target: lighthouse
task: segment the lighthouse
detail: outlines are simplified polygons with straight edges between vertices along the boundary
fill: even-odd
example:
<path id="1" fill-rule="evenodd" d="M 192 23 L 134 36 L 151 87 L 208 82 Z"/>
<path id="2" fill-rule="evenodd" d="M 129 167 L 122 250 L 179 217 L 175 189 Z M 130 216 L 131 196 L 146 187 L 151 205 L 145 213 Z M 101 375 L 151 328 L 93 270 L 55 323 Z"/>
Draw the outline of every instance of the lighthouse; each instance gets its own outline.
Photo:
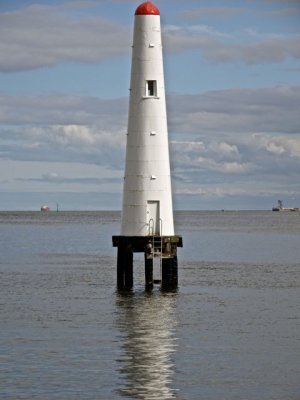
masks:
<path id="1" fill-rule="evenodd" d="M 160 11 L 152 2 L 144 2 L 135 10 L 133 42 L 128 123 L 121 226 L 120 236 L 113 236 L 113 246 L 118 247 L 117 264 L 117 285 L 119 289 L 131 289 L 133 285 L 133 253 L 138 252 L 144 252 L 145 266 L 145 281 L 146 287 L 151 288 L 155 282 L 160 283 L 162 288 L 177 287 L 178 277 L 177 247 L 182 247 L 182 238 L 174 233 L 171 181 L 166 107 L 163 64 L 160 18 Z M 156 258 L 160 264 L 160 279 L 153 279 L 153 263 Z"/>

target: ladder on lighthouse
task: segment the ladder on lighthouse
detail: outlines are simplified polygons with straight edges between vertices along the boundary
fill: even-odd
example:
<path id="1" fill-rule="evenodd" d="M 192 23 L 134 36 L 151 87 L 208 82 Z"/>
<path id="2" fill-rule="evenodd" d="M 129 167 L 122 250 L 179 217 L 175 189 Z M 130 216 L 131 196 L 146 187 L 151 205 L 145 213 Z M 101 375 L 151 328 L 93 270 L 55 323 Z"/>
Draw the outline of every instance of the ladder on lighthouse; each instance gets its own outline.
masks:
<path id="1" fill-rule="evenodd" d="M 149 253 L 149 258 L 163 258 L 163 247 L 162 228 L 162 221 L 161 217 L 159 220 L 160 224 L 159 234 L 154 233 L 154 221 L 152 217 L 149 221 L 149 235 L 152 239 L 151 244 L 151 250 Z"/>
<path id="2" fill-rule="evenodd" d="M 147 258 L 159 258 L 160 260 L 164 258 L 172 258 L 172 255 L 169 246 L 165 243 L 164 242 L 162 233 L 163 229 L 163 225 L 161 217 L 159 220 L 160 224 L 159 234 L 158 232 L 158 234 L 154 232 L 154 221 L 152 217 L 149 221 L 149 232 L 148 234 L 150 238 L 151 236 L 151 250 L 149 253 L 149 257 Z"/>
<path id="3" fill-rule="evenodd" d="M 157 259 L 159 260 L 159 266 L 158 264 L 159 269 L 160 279 L 154 279 L 154 283 L 161 283 L 162 277 L 162 259 L 169 259 L 173 257 L 171 249 L 170 243 L 165 243 L 162 235 L 163 227 L 162 218 L 159 219 L 160 227 L 159 233 L 157 235 L 154 229 L 154 220 L 151 218 L 149 221 L 149 236 L 151 239 L 151 246 L 150 250 L 147 254 L 147 258 L 152 260 Z"/>
<path id="4" fill-rule="evenodd" d="M 154 221 L 152 217 L 149 221 L 149 236 L 151 239 L 150 250 L 147 255 L 147 258 L 152 260 L 157 259 L 159 260 L 159 279 L 155 279 L 154 278 L 153 283 L 160 284 L 162 280 L 162 268 L 163 248 L 162 227 L 162 220 L 161 218 L 159 219 L 160 225 L 159 233 L 158 236 L 154 230 Z"/>

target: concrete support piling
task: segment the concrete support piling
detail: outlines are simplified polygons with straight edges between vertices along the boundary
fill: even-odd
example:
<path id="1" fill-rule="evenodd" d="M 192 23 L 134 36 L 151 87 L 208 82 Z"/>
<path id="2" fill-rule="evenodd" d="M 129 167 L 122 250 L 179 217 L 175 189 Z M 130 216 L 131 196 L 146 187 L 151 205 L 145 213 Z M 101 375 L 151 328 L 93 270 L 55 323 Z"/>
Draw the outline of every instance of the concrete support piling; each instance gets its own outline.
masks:
<path id="1" fill-rule="evenodd" d="M 146 289 L 150 289 L 153 288 L 153 259 L 149 258 L 147 253 L 145 253 L 145 258 L 144 256 L 145 264 L 145 283 Z"/>
<path id="2" fill-rule="evenodd" d="M 117 286 L 119 290 L 131 290 L 133 286 L 133 252 L 131 246 L 127 245 L 126 247 L 122 246 L 118 247 L 117 264 Z"/>
<path id="3" fill-rule="evenodd" d="M 162 259 L 162 275 L 161 288 L 165 290 L 166 289 L 172 289 L 177 288 L 178 284 L 178 266 L 177 255 L 173 256 L 175 257 Z"/>
<path id="4" fill-rule="evenodd" d="M 173 289 L 177 288 L 178 282 L 178 272 L 177 247 L 182 247 L 182 236 L 170 236 L 166 237 L 162 236 L 136 236 L 132 237 L 122 236 L 113 236 L 113 246 L 118 248 L 117 265 L 117 288 L 122 291 L 133 289 L 133 254 L 136 252 L 144 252 L 145 288 L 150 291 L 156 283 L 160 284 L 161 288 L 165 290 Z M 161 276 L 155 277 L 153 271 L 154 260 L 161 265 Z"/>

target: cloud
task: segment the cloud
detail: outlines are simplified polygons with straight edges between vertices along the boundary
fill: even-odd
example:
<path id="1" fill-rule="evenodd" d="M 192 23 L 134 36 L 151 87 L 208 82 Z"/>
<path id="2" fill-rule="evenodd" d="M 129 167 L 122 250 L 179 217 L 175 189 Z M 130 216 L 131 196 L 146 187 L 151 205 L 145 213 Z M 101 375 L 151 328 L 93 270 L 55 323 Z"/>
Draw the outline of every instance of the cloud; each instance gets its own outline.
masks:
<path id="1" fill-rule="evenodd" d="M 73 7 L 78 8 L 78 3 L 68 5 L 68 13 L 65 13 L 67 7 L 34 5 L 12 12 L 0 13 L 0 34 L 1 38 L 0 49 L 0 72 L 13 72 L 39 68 L 67 62 L 76 62 L 97 63 L 112 57 L 127 54 L 131 35 L 131 29 L 102 17 L 93 17 L 73 15 L 70 11 Z"/>
<path id="2" fill-rule="evenodd" d="M 280 193 L 291 196 L 300 196 L 299 178 L 300 172 L 300 138 L 293 135 L 276 136 L 269 134 L 254 134 L 240 139 L 233 137 L 228 139 L 225 147 L 223 142 L 217 143 L 215 139 L 206 138 L 200 145 L 196 142 L 184 143 L 171 143 L 171 158 L 173 162 L 173 181 L 176 194 L 187 195 L 197 195 L 207 197 L 250 196 L 271 196 L 275 194 L 277 198 Z M 236 149 L 232 155 L 218 153 L 217 149 L 227 147 L 227 145 Z"/>
<path id="3" fill-rule="evenodd" d="M 263 197 L 267 197 L 273 201 L 284 193 L 284 197 L 289 197 L 294 199 L 300 196 L 300 191 L 299 187 L 295 188 L 279 182 L 271 186 L 266 184 L 255 182 L 235 182 L 234 184 L 225 182 L 220 185 L 207 185 L 207 184 L 191 186 L 183 188 L 179 188 L 175 190 L 176 198 L 186 199 L 191 196 L 196 196 L 199 201 L 195 204 L 204 206 L 204 199 L 214 203 L 221 199 L 230 198 L 229 208 L 231 209 L 235 206 L 231 201 L 236 198 L 238 206 L 238 208 L 244 208 L 243 201 L 250 201 L 250 208 L 253 208 L 253 203 L 251 202 L 251 198 L 260 198 L 261 202 Z M 271 209 L 272 203 L 268 202 L 269 209 Z"/>
<path id="4" fill-rule="evenodd" d="M 52 183 L 64 185 L 71 185 L 75 184 L 86 185 L 97 185 L 117 183 L 121 184 L 121 178 L 108 177 L 100 177 L 102 178 L 94 177 L 75 177 L 77 178 L 63 176 L 55 172 L 47 172 L 49 173 L 42 174 L 40 178 L 17 178 L 16 181 L 29 182 L 48 183 Z"/>
<path id="5" fill-rule="evenodd" d="M 300 162 L 300 136 L 295 137 L 279 136 L 274 137 L 260 134 L 256 134 L 258 135 L 253 135 L 256 145 L 258 149 L 262 149 L 266 151 L 270 154 L 276 156 L 286 156 L 296 161 Z"/>
<path id="6" fill-rule="evenodd" d="M 33 5 L 11 12 L 0 13 L 0 72 L 8 73 L 47 67 L 65 63 L 100 63 L 113 57 L 125 56 L 129 57 L 132 33 L 132 25 L 125 26 L 115 21 L 109 20 L 103 16 L 92 16 L 78 12 L 78 9 L 90 7 L 90 3 L 75 2 L 62 5 Z M 205 60 L 211 63 L 245 63 L 250 65 L 265 63 L 279 63 L 289 58 L 300 59 L 299 35 L 282 36 L 266 34 L 252 35 L 246 32 L 223 32 L 207 25 L 200 24 L 185 27 L 172 25 L 163 27 L 163 42 L 168 53 L 180 53 L 193 50 L 199 50 Z M 231 15 L 239 13 L 241 9 L 225 8 L 220 15 Z M 211 16 L 221 10 L 208 8 L 199 11 Z M 196 10 L 193 15 L 198 15 Z"/>
<path id="7" fill-rule="evenodd" d="M 292 17 L 299 18 L 300 13 L 300 9 L 298 0 L 297 1 L 297 3 L 298 7 L 292 7 L 269 11 L 263 14 L 269 17 L 280 17 L 278 18 L 286 17 L 290 18 Z"/>
<path id="8" fill-rule="evenodd" d="M 256 15 L 258 14 L 269 17 L 276 17 L 274 18 L 283 17 L 295 17 L 295 18 L 299 17 L 300 9 L 298 0 L 290 1 L 286 1 L 287 6 L 289 2 L 291 5 L 290 7 L 286 7 L 281 0 L 277 0 L 275 1 L 269 1 L 267 3 L 278 2 L 281 7 L 283 6 L 283 8 L 279 8 L 264 11 L 259 13 L 259 12 L 250 8 L 240 7 L 203 7 L 196 9 L 185 11 L 180 13 L 180 17 L 188 21 L 201 20 L 199 21 L 207 20 L 214 21 L 227 20 L 242 16 L 252 14 Z"/>
<path id="9" fill-rule="evenodd" d="M 180 16 L 186 20 L 191 21 L 189 20 L 202 19 L 200 20 L 207 19 L 222 20 L 236 17 L 247 12 L 247 9 L 243 8 L 231 7 L 203 7 L 203 8 L 186 11 L 181 13 Z"/>
<path id="10" fill-rule="evenodd" d="M 167 51 L 174 53 L 184 52 L 199 49 L 202 53 L 205 60 L 212 63 L 244 63 L 249 65 L 271 63 L 279 63 L 289 58 L 300 59 L 300 44 L 299 35 L 281 36 L 273 34 L 257 35 L 253 35 L 253 30 L 244 30 L 243 34 L 239 32 L 229 34 L 216 31 L 212 28 L 203 25 L 199 25 L 197 30 L 196 26 L 184 28 L 180 27 L 167 27 L 164 32 L 163 40 Z M 219 40 L 223 38 L 226 40 Z"/>
<path id="11" fill-rule="evenodd" d="M 249 133 L 259 132 L 286 133 L 299 133 L 300 129 L 299 119 L 300 91 L 300 86 L 278 86 L 280 87 L 253 89 L 234 89 L 228 90 L 212 91 L 197 95 L 190 95 L 174 96 L 170 97 L 168 102 L 170 131 L 178 133 L 183 133 L 197 135 L 201 138 L 202 135 L 211 132 L 223 134 L 226 133 L 238 133 L 242 135 Z"/>
<path id="12" fill-rule="evenodd" d="M 292 86 L 255 89 L 237 89 L 208 92 L 196 95 L 168 96 L 168 111 L 170 143 L 170 154 L 176 191 L 186 193 L 204 185 L 221 189 L 223 184 L 232 185 L 232 189 L 254 182 L 267 190 L 273 185 L 277 186 L 288 179 L 286 190 L 297 192 L 299 188 L 300 160 L 300 126 L 299 121 L 300 87 Z M 1 96 L 0 102 L 3 106 L 0 116 L 0 158 L 9 160 L 92 164 L 120 172 L 124 169 L 127 115 L 127 99 L 106 100 L 85 96 Z M 38 182 L 62 184 L 102 184 L 92 176 L 68 176 L 53 170 L 38 177 L 28 178 Z"/>
<path id="13" fill-rule="evenodd" d="M 205 143 L 201 142 L 183 142 L 175 141 L 171 142 L 171 150 L 172 158 L 177 161 L 174 164 L 175 171 L 179 171 L 179 177 L 180 175 L 180 171 L 184 171 L 185 177 L 189 172 L 193 175 L 190 181 L 195 181 L 194 172 L 216 172 L 219 174 L 241 174 L 246 173 L 253 168 L 250 162 L 242 162 L 241 159 L 242 158 L 237 145 L 224 142 L 217 142 L 206 137 Z"/>
<path id="14" fill-rule="evenodd" d="M 12 128 L 8 130 L 6 136 L 1 135 L 2 139 L 0 142 L 0 154 L 4 158 L 13 160 L 32 161 L 46 161 L 79 162 L 100 165 L 119 169 L 124 162 L 124 154 L 125 136 L 124 132 L 112 132 L 101 130 L 99 128 L 76 125 L 54 125 L 46 127 L 41 126 L 22 128 Z M 55 179 L 54 175 L 51 179 Z"/>
<path id="15" fill-rule="evenodd" d="M 127 115 L 128 99 L 123 98 L 110 100 L 93 97 L 58 95 L 36 96 L 20 96 L 0 95 L 0 123 L 8 125 L 56 125 L 101 125 L 102 128 L 107 129 L 119 130 L 124 129 L 127 122 Z M 118 115 L 118 118 L 112 118 L 112 115 Z"/>
<path id="16" fill-rule="evenodd" d="M 192 191 L 198 187 L 204 188 L 213 184 L 215 188 L 219 188 L 221 184 L 231 185 L 235 188 L 247 186 L 253 180 L 263 190 L 271 190 L 271 186 L 278 187 L 280 182 L 288 181 L 285 188 L 286 192 L 299 193 L 300 157 L 300 127 L 298 113 L 300 102 L 300 87 L 275 87 L 258 89 L 242 89 L 208 92 L 200 95 L 188 96 L 174 96 L 169 99 L 169 114 L 170 132 L 175 133 L 177 138 L 194 138 L 190 140 L 171 140 L 171 158 L 174 175 L 176 191 L 184 192 L 185 188 Z"/>
<path id="17" fill-rule="evenodd" d="M 232 134 L 244 135 L 249 133 L 298 134 L 300 130 L 299 118 L 300 86 L 279 86 L 270 88 L 248 89 L 235 89 L 212 91 L 194 95 L 175 95 L 167 97 L 169 128 L 171 133 L 197 136 L 199 141 L 203 135 L 214 133 L 217 135 Z M 31 144 L 34 145 L 35 139 L 55 137 L 61 141 L 79 138 L 88 142 L 93 143 L 98 134 L 104 135 L 109 134 L 112 140 L 118 141 L 125 137 L 127 122 L 128 99 L 103 99 L 87 96 L 69 96 L 59 95 L 37 96 L 17 96 L 1 95 L 0 100 L 0 124 L 2 124 L 1 137 L 8 139 L 15 135 L 19 141 L 22 136 L 31 135 Z M 227 152 L 235 152 L 235 148 L 227 148 Z"/>
<path id="18" fill-rule="evenodd" d="M 126 138 L 127 108 L 128 99 L 104 100 L 92 97 L 68 96 L 0 96 L 0 158 L 19 160 L 82 162 L 119 168 L 124 158 L 124 147 Z"/>
<path id="19" fill-rule="evenodd" d="M 249 65 L 271 63 L 279 63 L 291 57 L 291 58 L 300 59 L 300 43 L 298 35 L 297 37 L 290 37 L 266 39 L 257 43 L 252 43 L 229 45 L 222 45 L 218 44 L 214 49 L 208 49 L 205 54 L 207 59 L 212 62 L 221 62 L 225 63 L 232 62 L 243 62 Z"/>
<path id="20" fill-rule="evenodd" d="M 199 187 L 189 188 L 183 188 L 176 191 L 176 194 L 187 195 L 195 195 L 203 197 L 211 198 L 215 199 L 216 198 L 221 198 L 229 196 L 241 196 L 247 194 L 248 194 L 246 189 L 242 188 L 218 187 L 201 187 L 197 186 Z"/>

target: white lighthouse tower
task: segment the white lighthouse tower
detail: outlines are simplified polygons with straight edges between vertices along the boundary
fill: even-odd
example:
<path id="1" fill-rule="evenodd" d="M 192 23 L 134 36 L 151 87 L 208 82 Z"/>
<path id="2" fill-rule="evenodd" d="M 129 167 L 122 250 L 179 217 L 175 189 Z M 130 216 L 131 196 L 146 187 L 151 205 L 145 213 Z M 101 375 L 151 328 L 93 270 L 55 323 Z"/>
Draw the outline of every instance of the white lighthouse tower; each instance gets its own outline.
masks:
<path id="1" fill-rule="evenodd" d="M 177 284 L 177 246 L 182 246 L 182 238 L 174 234 L 172 198 L 167 123 L 161 36 L 160 13 L 157 7 L 151 2 L 145 2 L 136 9 L 134 27 L 130 92 L 130 98 L 123 197 L 122 219 L 120 236 L 113 236 L 113 245 L 118 247 L 118 288 L 131 288 L 133 283 L 132 263 L 134 252 L 145 252 L 145 265 L 146 285 L 150 287 L 153 283 L 153 258 L 157 257 L 161 259 L 162 270 L 161 285 Z"/>

